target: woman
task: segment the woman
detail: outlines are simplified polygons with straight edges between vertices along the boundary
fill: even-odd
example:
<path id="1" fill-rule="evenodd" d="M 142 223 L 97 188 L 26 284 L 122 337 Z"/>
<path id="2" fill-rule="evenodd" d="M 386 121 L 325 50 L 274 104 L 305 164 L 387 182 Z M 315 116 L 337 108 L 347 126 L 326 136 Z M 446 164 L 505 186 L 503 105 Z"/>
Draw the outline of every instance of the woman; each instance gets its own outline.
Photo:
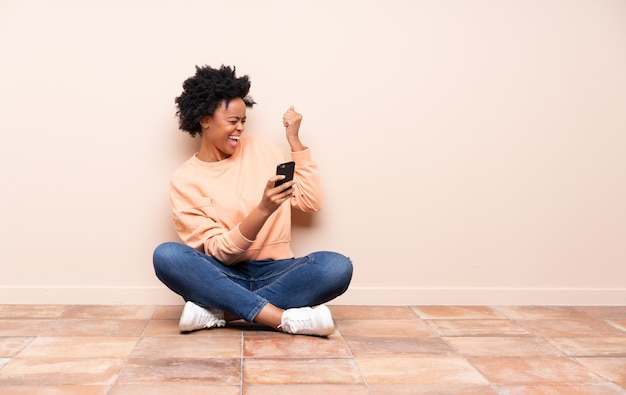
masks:
<path id="1" fill-rule="evenodd" d="M 153 260 L 156 274 L 163 283 L 186 300 L 178 328 L 183 332 L 223 326 L 229 321 L 243 319 L 293 334 L 328 336 L 334 332 L 334 323 L 329 309 L 323 304 L 346 292 L 352 276 L 352 264 L 349 258 L 334 252 L 316 252 L 296 259 L 290 247 L 291 207 L 310 212 L 320 211 L 322 204 L 319 175 L 309 149 L 300 141 L 299 132 L 302 116 L 291 106 L 283 117 L 286 138 L 292 152 L 289 159 L 275 147 L 252 135 L 243 135 L 247 108 L 256 104 L 248 94 L 251 85 L 248 76 L 236 77 L 234 68 L 222 66 L 218 69 L 205 66 L 196 68 L 196 74 L 183 82 L 183 92 L 176 100 L 180 129 L 201 138 L 199 150 L 176 171 L 171 180 L 170 193 L 173 223 L 183 243 L 166 242 L 155 249 Z M 285 177 L 275 174 L 277 165 L 288 160 L 295 161 L 294 179 L 276 187 L 275 183 Z"/>

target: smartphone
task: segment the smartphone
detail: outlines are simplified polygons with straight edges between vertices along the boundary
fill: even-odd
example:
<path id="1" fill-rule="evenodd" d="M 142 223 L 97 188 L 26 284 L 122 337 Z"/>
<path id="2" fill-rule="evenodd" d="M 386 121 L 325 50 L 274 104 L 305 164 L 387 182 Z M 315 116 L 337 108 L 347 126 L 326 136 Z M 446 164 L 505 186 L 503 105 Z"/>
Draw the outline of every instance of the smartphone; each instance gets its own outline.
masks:
<path id="1" fill-rule="evenodd" d="M 284 179 L 276 181 L 274 186 L 277 187 L 289 181 L 293 180 L 295 167 L 295 163 L 294 161 L 283 163 L 278 165 L 276 169 L 276 175 L 284 175 L 285 177 Z"/>

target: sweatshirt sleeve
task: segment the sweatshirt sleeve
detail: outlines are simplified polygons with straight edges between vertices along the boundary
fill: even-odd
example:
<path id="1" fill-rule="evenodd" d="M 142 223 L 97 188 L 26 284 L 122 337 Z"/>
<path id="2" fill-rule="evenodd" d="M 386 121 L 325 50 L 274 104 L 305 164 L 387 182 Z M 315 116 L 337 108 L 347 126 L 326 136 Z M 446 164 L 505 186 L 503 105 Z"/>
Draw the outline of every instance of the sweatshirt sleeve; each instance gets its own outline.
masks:
<path id="1" fill-rule="evenodd" d="M 173 183 L 170 186 L 170 196 L 172 212 L 173 225 L 182 242 L 217 259 L 222 263 L 227 265 L 237 262 L 239 257 L 248 250 L 253 241 L 246 239 L 241 233 L 238 226 L 229 230 L 220 223 L 211 198 L 207 197 L 198 197 L 184 192 Z"/>
<path id="2" fill-rule="evenodd" d="M 305 212 L 315 212 L 321 210 L 323 206 L 323 200 L 321 184 L 318 167 L 312 160 L 310 149 L 308 148 L 305 150 L 291 153 L 291 156 L 296 165 L 294 175 L 295 187 L 294 194 L 291 200 L 292 207 L 299 209 Z"/>

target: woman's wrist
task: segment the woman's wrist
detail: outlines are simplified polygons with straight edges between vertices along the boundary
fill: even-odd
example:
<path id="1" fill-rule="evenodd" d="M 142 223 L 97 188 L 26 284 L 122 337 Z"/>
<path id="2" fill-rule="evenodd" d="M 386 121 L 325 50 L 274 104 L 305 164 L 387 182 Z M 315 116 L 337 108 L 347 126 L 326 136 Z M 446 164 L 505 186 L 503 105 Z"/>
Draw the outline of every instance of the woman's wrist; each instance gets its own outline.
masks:
<path id="1" fill-rule="evenodd" d="M 290 146 L 292 152 L 296 152 L 305 150 L 306 148 L 302 143 L 298 137 L 294 137 L 290 138 L 288 137 L 287 139 Z"/>
<path id="2" fill-rule="evenodd" d="M 251 240 L 256 240 L 257 235 L 267 219 L 271 215 L 271 211 L 258 205 L 256 209 L 251 212 L 239 225 L 240 232 L 244 238 Z"/>

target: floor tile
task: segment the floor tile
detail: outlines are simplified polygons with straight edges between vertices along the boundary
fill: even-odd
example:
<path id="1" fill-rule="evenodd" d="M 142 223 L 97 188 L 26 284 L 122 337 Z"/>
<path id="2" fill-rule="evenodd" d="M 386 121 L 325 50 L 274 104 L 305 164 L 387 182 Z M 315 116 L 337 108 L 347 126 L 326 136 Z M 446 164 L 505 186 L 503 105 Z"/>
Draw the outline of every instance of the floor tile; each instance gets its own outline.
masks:
<path id="1" fill-rule="evenodd" d="M 179 321 L 184 305 L 169 305 L 167 306 L 158 306 L 155 311 L 152 318 L 156 320 L 170 320 L 168 319 Z"/>
<path id="2" fill-rule="evenodd" d="M 14 356 L 28 345 L 35 338 L 29 337 L 0 337 L 0 358 L 12 357 Z"/>
<path id="3" fill-rule="evenodd" d="M 574 338 L 566 337 L 564 338 L 548 338 L 550 342 L 568 355 L 576 357 L 595 356 L 619 356 L 626 357 L 626 337 L 590 337 Z"/>
<path id="4" fill-rule="evenodd" d="M 140 358 L 131 358 L 119 374 L 117 385 L 147 385 L 156 386 L 172 384 L 188 385 L 188 384 L 208 386 L 215 385 L 239 385 L 241 380 L 241 362 L 239 358 L 210 358 L 200 359 L 180 358 L 162 359 Z"/>
<path id="5" fill-rule="evenodd" d="M 353 359 L 347 358 L 316 358 L 298 359 L 294 358 L 286 359 L 281 358 L 265 359 L 257 359 L 245 358 L 244 363 L 244 385 L 259 384 L 363 384 L 359 371 Z"/>
<path id="6" fill-rule="evenodd" d="M 585 312 L 579 310 L 574 307 L 562 306 L 498 306 L 493 309 L 511 319 L 539 320 L 548 319 L 552 320 L 557 319 L 567 319 L 584 318 L 589 316 Z"/>
<path id="7" fill-rule="evenodd" d="M 412 308 L 420 318 L 425 319 L 503 319 L 505 317 L 490 307 L 484 306 L 413 306 Z"/>
<path id="8" fill-rule="evenodd" d="M 526 385 L 541 384 L 568 384 L 597 383 L 605 381 L 598 376 L 590 372 L 579 364 L 568 358 L 527 358 L 523 359 L 517 358 L 473 358 L 468 360 L 491 382 L 495 384 L 522 384 Z"/>
<path id="9" fill-rule="evenodd" d="M 187 337 L 182 335 L 178 337 L 149 337 L 141 339 L 130 355 L 130 358 L 157 358 L 161 359 L 190 358 L 241 358 L 241 339 L 230 337 Z"/>
<path id="10" fill-rule="evenodd" d="M 115 380 L 124 362 L 124 359 L 95 358 L 65 359 L 42 357 L 40 358 L 29 358 L 13 359 L 0 370 L 0 385 L 3 393 L 5 385 L 53 386 L 74 385 L 111 385 Z"/>
<path id="11" fill-rule="evenodd" d="M 367 320 L 371 319 L 376 320 L 415 319 L 418 317 L 411 308 L 407 306 L 351 306 L 333 305 L 329 307 L 335 320 Z"/>
<path id="12" fill-rule="evenodd" d="M 229 322 L 225 327 L 219 329 L 232 330 L 239 330 L 242 335 L 246 338 L 258 337 L 267 338 L 272 337 L 281 338 L 292 337 L 295 335 L 288 334 L 282 331 L 271 328 L 263 325 L 250 323 L 243 321 L 237 321 L 233 322 Z M 330 336 L 339 336 L 337 330 Z M 303 336 L 295 336 L 299 338 Z"/>
<path id="13" fill-rule="evenodd" d="M 149 321 L 144 319 L 143 320 L 131 319 L 62 319 L 57 320 L 42 332 L 40 336 L 49 337 L 81 337 L 85 336 L 108 337 L 119 337 L 140 336 L 144 330 Z"/>
<path id="14" fill-rule="evenodd" d="M 605 383 L 601 384 L 565 385 L 540 385 L 518 386 L 501 386 L 497 387 L 500 394 L 503 395 L 624 395 L 624 390 L 617 386 L 611 383 Z"/>
<path id="15" fill-rule="evenodd" d="M 96 386 L 86 385 L 80 386 L 76 385 L 72 386 L 32 386 L 29 385 L 25 386 L 2 386 L 2 395 L 31 395 L 35 394 L 40 395 L 107 395 L 110 386 Z"/>
<path id="16" fill-rule="evenodd" d="M 427 322 L 439 335 L 444 337 L 457 336 L 517 336 L 530 335 L 530 333 L 515 323 L 509 320 L 428 320 Z"/>
<path id="17" fill-rule="evenodd" d="M 376 384 L 487 384 L 485 378 L 463 358 L 455 357 L 418 357 L 414 358 L 404 357 L 380 357 L 376 358 L 355 358 L 367 382 L 371 385 Z"/>
<path id="18" fill-rule="evenodd" d="M 196 395 L 201 395 L 205 394 L 218 395 L 240 395 L 240 385 L 217 385 L 171 384 L 160 384 L 148 385 L 116 385 L 108 395 Z"/>
<path id="19" fill-rule="evenodd" d="M 156 320 L 151 320 L 146 327 L 144 331 L 143 336 L 149 337 L 156 336 L 181 336 L 181 333 L 178 328 L 178 320 L 173 320 L 160 319 Z"/>
<path id="20" fill-rule="evenodd" d="M 126 359 L 134 348 L 139 338 L 131 337 L 110 338 L 108 337 L 38 337 L 29 344 L 16 358 L 28 359 L 39 358 L 114 358 Z"/>
<path id="21" fill-rule="evenodd" d="M 46 330 L 46 328 L 54 323 L 57 319 L 0 319 L 0 336 L 37 336 Z"/>
<path id="22" fill-rule="evenodd" d="M 123 305 L 73 305 L 63 316 L 64 319 L 73 318 L 77 319 L 94 318 L 107 318 L 130 319 L 151 319 L 156 309 L 156 306 L 146 305 L 137 306 Z"/>
<path id="23" fill-rule="evenodd" d="M 249 358 L 273 358 L 288 357 L 292 358 L 296 357 L 311 358 L 351 357 L 350 351 L 345 344 L 343 339 L 339 335 L 335 334 L 327 338 L 310 336 L 295 336 L 282 334 L 282 336 L 260 337 L 259 336 L 249 337 L 244 336 L 244 344 L 243 349 L 244 357 Z"/>
<path id="24" fill-rule="evenodd" d="M 243 387 L 243 395 L 292 395 L 296 394 L 317 395 L 370 395 L 369 389 L 364 385 L 336 384 L 298 384 L 292 385 L 288 384 L 286 385 L 248 385 Z"/>
<path id="25" fill-rule="evenodd" d="M 227 326 L 222 328 L 214 328 L 186 333 L 181 334 L 180 330 L 178 328 L 178 319 L 172 320 L 158 319 L 160 320 L 151 320 L 146 327 L 143 336 L 146 337 L 160 336 L 191 337 L 214 336 L 225 337 L 234 337 L 241 338 L 242 335 L 241 330 Z"/>
<path id="26" fill-rule="evenodd" d="M 452 346 L 460 354 L 467 357 L 517 357 L 521 358 L 530 357 L 564 357 L 565 355 L 547 341 L 540 338 L 534 337 L 519 336 L 517 337 L 447 337 L 443 339 Z"/>
<path id="27" fill-rule="evenodd" d="M 351 337 L 346 339 L 347 344 L 355 357 L 372 357 L 379 356 L 383 357 L 387 356 L 391 357 L 402 356 L 419 357 L 430 356 L 448 356 L 455 355 L 455 352 L 441 339 L 437 337 L 417 337 L 413 338 L 405 337 Z"/>
<path id="28" fill-rule="evenodd" d="M 549 320 L 545 319 L 539 320 L 527 320 L 523 319 L 517 320 L 518 324 L 530 332 L 542 337 L 573 337 L 602 336 L 617 337 L 626 335 L 621 331 L 603 321 L 589 317 L 575 319 L 569 319 Z"/>
<path id="29" fill-rule="evenodd" d="M 65 305 L 0 305 L 0 319 L 14 318 L 37 319 L 55 319 L 60 317 L 71 306 Z"/>
<path id="30" fill-rule="evenodd" d="M 337 327 L 343 336 L 392 337 L 408 337 L 435 336 L 434 332 L 426 323 L 419 319 L 414 319 L 410 320 L 336 320 Z"/>
<path id="31" fill-rule="evenodd" d="M 602 357 L 596 358 L 576 358 L 577 361 L 595 373 L 604 378 L 619 384 L 626 390 L 626 357 L 616 357 L 614 358 Z"/>
<path id="32" fill-rule="evenodd" d="M 575 309 L 597 318 L 607 318 L 626 319 L 626 306 L 586 306 L 584 307 L 576 307 Z"/>
<path id="33" fill-rule="evenodd" d="M 370 386 L 375 395 L 497 395 L 497 392 L 489 385 L 485 384 L 481 385 L 473 384 L 374 384 Z"/>

